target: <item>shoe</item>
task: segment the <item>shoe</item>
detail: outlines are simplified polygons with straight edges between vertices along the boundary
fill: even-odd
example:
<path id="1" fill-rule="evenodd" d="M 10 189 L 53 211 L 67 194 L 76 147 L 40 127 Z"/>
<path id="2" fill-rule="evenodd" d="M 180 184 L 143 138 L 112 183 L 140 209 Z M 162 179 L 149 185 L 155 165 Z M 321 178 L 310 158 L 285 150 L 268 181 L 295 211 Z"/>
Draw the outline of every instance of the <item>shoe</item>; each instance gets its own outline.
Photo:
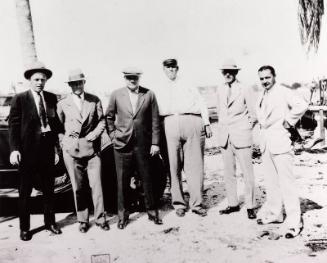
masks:
<path id="1" fill-rule="evenodd" d="M 148 213 L 148 218 L 149 220 L 154 222 L 154 224 L 158 225 L 162 225 L 163 223 L 161 219 L 159 217 L 158 213 L 157 213 L 154 215 Z"/>
<path id="2" fill-rule="evenodd" d="M 192 212 L 198 215 L 203 217 L 207 216 L 207 210 L 203 208 L 198 208 L 200 209 L 193 209 Z"/>
<path id="3" fill-rule="evenodd" d="M 55 235 L 63 234 L 62 233 L 62 232 L 60 228 L 55 224 L 51 224 L 53 225 L 49 225 L 45 227 L 46 229 L 47 230 L 51 232 Z"/>
<path id="4" fill-rule="evenodd" d="M 288 229 L 285 235 L 286 240 L 287 239 L 291 239 L 295 237 L 300 234 L 301 230 L 300 228 L 292 228 Z"/>
<path id="5" fill-rule="evenodd" d="M 126 220 L 119 220 L 117 225 L 118 229 L 122 229 L 126 228 L 127 225 L 129 221 L 128 219 Z"/>
<path id="6" fill-rule="evenodd" d="M 256 218 L 256 214 L 254 209 L 253 208 L 251 209 L 247 209 L 248 218 L 251 219 L 255 219 Z"/>
<path id="7" fill-rule="evenodd" d="M 283 223 L 283 220 L 278 219 L 274 220 L 269 219 L 265 218 L 261 218 L 257 219 L 257 224 L 261 225 L 270 224 L 278 224 Z"/>
<path id="8" fill-rule="evenodd" d="M 88 231 L 89 227 L 88 223 L 84 222 L 80 222 L 79 229 L 80 232 L 82 233 L 86 233 Z"/>
<path id="9" fill-rule="evenodd" d="M 101 223 L 96 223 L 96 226 L 100 227 L 102 230 L 106 231 L 110 230 L 110 226 L 109 226 L 108 222 L 105 222 Z"/>
<path id="10" fill-rule="evenodd" d="M 228 206 L 228 207 L 224 209 L 219 211 L 219 212 L 221 215 L 225 214 L 229 214 L 231 213 L 240 211 L 240 206 L 238 205 L 236 206 Z"/>
<path id="11" fill-rule="evenodd" d="M 176 215 L 180 217 L 184 217 L 185 215 L 186 210 L 183 208 L 180 208 L 176 209 Z"/>
<path id="12" fill-rule="evenodd" d="M 32 235 L 31 235 L 30 231 L 20 231 L 20 239 L 23 241 L 27 241 L 31 240 Z"/>

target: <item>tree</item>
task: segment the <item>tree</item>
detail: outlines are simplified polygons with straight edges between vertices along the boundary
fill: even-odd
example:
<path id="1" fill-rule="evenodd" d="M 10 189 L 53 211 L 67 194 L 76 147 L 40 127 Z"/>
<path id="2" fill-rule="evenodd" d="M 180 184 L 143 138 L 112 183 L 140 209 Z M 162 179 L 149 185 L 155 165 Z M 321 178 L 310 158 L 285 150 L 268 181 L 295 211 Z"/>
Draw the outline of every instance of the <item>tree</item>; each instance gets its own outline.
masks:
<path id="1" fill-rule="evenodd" d="M 16 2 L 16 9 L 18 25 L 20 37 L 21 46 L 22 50 L 23 64 L 26 66 L 37 60 L 37 55 L 35 45 L 35 41 L 34 36 L 32 19 L 30 5 L 29 0 L 15 0 Z"/>

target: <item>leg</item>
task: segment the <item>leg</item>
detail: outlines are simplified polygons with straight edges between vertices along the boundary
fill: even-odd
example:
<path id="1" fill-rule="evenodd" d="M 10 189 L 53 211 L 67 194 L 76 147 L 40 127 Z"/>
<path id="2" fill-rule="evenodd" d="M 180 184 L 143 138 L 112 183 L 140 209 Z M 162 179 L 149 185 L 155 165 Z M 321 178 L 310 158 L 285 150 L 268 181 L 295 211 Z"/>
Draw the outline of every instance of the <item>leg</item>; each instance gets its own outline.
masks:
<path id="1" fill-rule="evenodd" d="M 265 186 L 266 188 L 266 202 L 258 213 L 258 217 L 263 219 L 267 219 L 266 222 L 277 221 L 283 221 L 282 214 L 282 200 L 277 170 L 275 164 L 274 156 L 270 152 L 267 148 L 262 157 L 263 161 Z"/>
<path id="2" fill-rule="evenodd" d="M 222 148 L 222 154 L 224 165 L 224 176 L 226 191 L 229 206 L 234 207 L 238 206 L 239 204 L 237 193 L 237 189 L 236 168 L 236 163 L 235 156 L 233 151 L 233 147 L 229 139 L 226 146 L 226 148 Z"/>
<path id="3" fill-rule="evenodd" d="M 130 197 L 130 179 L 133 174 L 133 159 L 132 152 L 122 152 L 114 150 L 115 161 L 116 165 L 117 179 L 117 192 L 118 218 L 123 221 L 127 220 L 129 215 Z"/>
<path id="4" fill-rule="evenodd" d="M 180 176 L 181 166 L 181 162 L 180 158 L 181 150 L 180 140 L 179 123 L 178 116 L 170 116 L 165 118 L 165 131 L 166 135 L 168 152 L 170 169 L 171 179 L 171 186 L 172 204 L 175 209 L 186 209 L 186 204 L 184 200 L 183 193 L 182 185 Z"/>
<path id="5" fill-rule="evenodd" d="M 181 122 L 183 138 L 186 140 L 183 146 L 184 160 L 184 168 L 187 180 L 190 196 L 190 206 L 192 210 L 198 210 L 202 208 L 202 192 L 203 186 L 204 168 L 202 152 L 201 140 L 202 122 L 202 118 L 195 116 L 190 115 L 186 116 L 181 116 Z"/>
<path id="6" fill-rule="evenodd" d="M 302 227 L 301 220 L 301 215 L 299 198 L 294 176 L 292 170 L 293 158 L 293 154 L 291 152 L 283 154 L 278 155 L 274 156 L 277 169 L 279 176 L 279 180 L 281 192 L 286 212 L 286 223 L 289 228 L 293 228 L 297 229 Z"/>
<path id="7" fill-rule="evenodd" d="M 235 152 L 240 165 L 241 169 L 242 170 L 245 182 L 245 189 L 244 193 L 245 197 L 245 204 L 247 209 L 251 209 L 254 208 L 255 204 L 255 198 L 254 191 L 255 187 L 254 178 L 254 172 L 252 162 L 252 150 L 251 146 L 246 148 L 238 149 L 237 148 Z"/>
<path id="8" fill-rule="evenodd" d="M 95 154 L 95 156 L 88 160 L 87 171 L 89 183 L 90 187 L 91 187 L 92 197 L 94 208 L 94 214 L 95 220 L 97 224 L 102 224 L 106 221 L 104 209 L 103 192 L 101 178 L 101 160 L 99 156 Z"/>

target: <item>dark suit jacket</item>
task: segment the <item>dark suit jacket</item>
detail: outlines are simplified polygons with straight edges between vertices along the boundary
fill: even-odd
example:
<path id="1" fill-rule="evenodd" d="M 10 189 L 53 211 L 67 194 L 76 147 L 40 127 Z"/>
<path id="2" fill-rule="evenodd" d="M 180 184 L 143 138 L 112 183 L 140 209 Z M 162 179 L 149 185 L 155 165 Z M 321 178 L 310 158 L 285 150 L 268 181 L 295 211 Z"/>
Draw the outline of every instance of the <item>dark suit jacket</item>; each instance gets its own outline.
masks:
<path id="1" fill-rule="evenodd" d="M 29 90 L 18 94 L 12 100 L 9 118 L 9 136 L 10 150 L 12 151 L 17 150 L 21 152 L 23 162 L 34 163 L 36 160 L 36 155 L 40 139 L 41 129 L 41 124 L 32 92 L 33 91 Z M 48 122 L 54 136 L 53 147 L 54 147 L 58 134 L 63 129 L 56 112 L 57 98 L 55 94 L 49 92 L 43 91 Z"/>
<path id="2" fill-rule="evenodd" d="M 151 145 L 159 145 L 160 134 L 158 106 L 154 93 L 150 90 L 140 86 L 139 89 L 139 95 L 135 113 L 133 113 L 132 107 L 129 96 L 127 87 L 121 88 L 112 92 L 106 114 L 108 125 L 110 138 L 113 140 L 114 146 L 117 150 L 122 149 L 129 143 L 132 137 L 136 139 L 136 143 L 146 149 L 150 149 Z"/>

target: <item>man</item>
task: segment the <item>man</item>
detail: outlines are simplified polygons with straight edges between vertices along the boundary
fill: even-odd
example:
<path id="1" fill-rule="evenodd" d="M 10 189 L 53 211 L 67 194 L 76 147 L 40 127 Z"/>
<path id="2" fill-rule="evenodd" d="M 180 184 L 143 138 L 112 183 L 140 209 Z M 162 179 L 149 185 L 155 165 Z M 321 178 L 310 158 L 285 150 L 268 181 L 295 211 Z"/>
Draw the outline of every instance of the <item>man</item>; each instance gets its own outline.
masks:
<path id="1" fill-rule="evenodd" d="M 251 94 L 250 89 L 239 82 L 236 77 L 240 69 L 233 60 L 227 60 L 220 69 L 226 82 L 217 89 L 218 102 L 217 109 L 219 119 L 218 126 L 218 144 L 221 148 L 224 165 L 224 177 L 226 190 L 227 194 L 228 204 L 227 208 L 220 210 L 220 214 L 229 214 L 235 212 L 240 211 L 240 207 L 237 194 L 236 163 L 236 158 L 238 159 L 245 181 L 245 205 L 247 209 L 247 214 L 249 219 L 256 218 L 254 207 L 255 203 L 254 190 L 254 174 L 252 162 L 252 128 L 255 122 L 254 113 L 254 105 L 251 104 Z"/>
<path id="2" fill-rule="evenodd" d="M 54 179 L 55 145 L 58 139 L 58 134 L 62 128 L 56 110 L 57 98 L 55 94 L 43 91 L 47 81 L 52 75 L 52 71 L 46 68 L 43 63 L 37 61 L 31 64 L 29 68 L 25 71 L 24 76 L 29 82 L 30 89 L 15 96 L 12 101 L 9 117 L 9 140 L 11 153 L 10 156 L 10 161 L 12 165 L 19 165 L 18 169 L 20 177 L 19 188 L 19 204 L 20 236 L 21 240 L 25 241 L 30 240 L 32 236 L 30 230 L 30 197 L 33 187 L 40 189 L 43 194 L 45 228 L 55 234 L 61 234 L 61 229 L 55 224 L 55 216 L 53 207 L 54 197 Z"/>
<path id="3" fill-rule="evenodd" d="M 109 133 L 114 145 L 114 153 L 117 173 L 118 193 L 118 229 L 124 229 L 128 223 L 129 218 L 130 195 L 129 190 L 130 180 L 137 171 L 142 182 L 145 198 L 145 207 L 147 211 L 149 220 L 157 224 L 163 224 L 159 216 L 156 203 L 154 199 L 153 186 L 153 179 L 150 170 L 150 157 L 159 153 L 159 141 L 160 137 L 158 108 L 156 98 L 153 92 L 139 85 L 139 78 L 142 73 L 139 69 L 127 68 L 123 72 L 126 83 L 126 87 L 118 89 L 112 92 L 107 110 L 106 115 L 108 121 Z"/>
<path id="4" fill-rule="evenodd" d="M 295 179 L 292 170 L 293 154 L 291 144 L 289 129 L 294 126 L 306 110 L 308 105 L 303 96 L 299 96 L 292 90 L 278 84 L 275 79 L 276 75 L 275 70 L 272 66 L 261 66 L 258 71 L 259 76 L 263 89 L 262 94 L 259 95 L 258 102 L 256 109 L 258 120 L 260 127 L 260 146 L 262 154 L 266 188 L 266 202 L 258 213 L 258 224 L 280 223 L 283 222 L 283 213 L 282 208 L 284 204 L 287 217 L 286 219 L 288 228 L 284 238 L 293 238 L 299 234 L 302 227 L 300 206 L 299 199 L 295 184 Z"/>
<path id="5" fill-rule="evenodd" d="M 181 176 L 181 171 L 184 166 L 190 197 L 190 207 L 193 213 L 203 216 L 207 215 L 206 209 L 202 207 L 202 195 L 204 171 L 203 146 L 203 132 L 210 138 L 212 134 L 209 121 L 207 108 L 199 92 L 196 88 L 191 87 L 192 84 L 186 82 L 177 75 L 179 69 L 178 64 L 176 59 L 168 59 L 163 62 L 163 69 L 168 79 L 165 85 L 165 89 L 162 90 L 158 96 L 160 115 L 164 117 L 164 127 L 166 136 L 171 178 L 171 187 L 172 203 L 176 211 L 177 216 L 184 217 L 187 207 L 183 194 Z"/>
<path id="6" fill-rule="evenodd" d="M 77 219 L 79 223 L 79 231 L 83 233 L 87 232 L 89 228 L 89 217 L 88 198 L 91 191 L 94 208 L 94 214 L 96 225 L 105 231 L 109 230 L 109 225 L 106 219 L 104 208 L 103 193 L 101 179 L 101 161 L 100 157 L 101 145 L 101 137 L 106 125 L 100 100 L 97 96 L 84 92 L 84 88 L 86 80 L 84 74 L 79 68 L 69 73 L 68 84 L 71 88 L 73 92 L 59 102 L 57 110 L 59 117 L 65 128 L 65 134 L 60 136 L 65 164 L 70 177 L 74 194 L 75 206 L 77 213 Z"/>

